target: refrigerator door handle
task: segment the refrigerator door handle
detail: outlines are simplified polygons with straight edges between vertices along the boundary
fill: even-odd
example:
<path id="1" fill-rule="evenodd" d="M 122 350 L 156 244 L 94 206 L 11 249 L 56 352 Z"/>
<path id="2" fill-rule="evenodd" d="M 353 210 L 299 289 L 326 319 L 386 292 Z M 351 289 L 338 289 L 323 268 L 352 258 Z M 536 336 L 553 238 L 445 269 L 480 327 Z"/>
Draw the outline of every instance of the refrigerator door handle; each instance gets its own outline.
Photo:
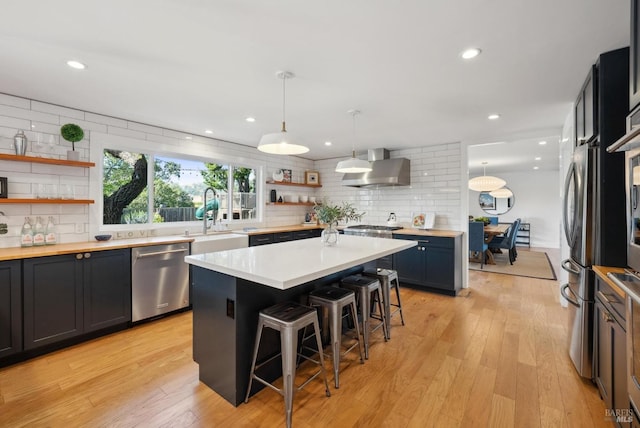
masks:
<path id="1" fill-rule="evenodd" d="M 580 274 L 580 271 L 574 268 L 571 259 L 566 259 L 561 262 L 561 266 L 565 271 L 578 275 Z"/>
<path id="2" fill-rule="evenodd" d="M 566 291 L 568 289 L 570 289 L 569 284 L 566 284 L 562 285 L 560 290 L 561 294 L 567 301 L 573 305 L 578 308 L 580 308 L 580 305 L 578 301 L 571 297 L 570 297 Z M 569 290 L 569 292 L 574 293 Z"/>
<path id="3" fill-rule="evenodd" d="M 576 170 L 575 163 L 571 162 L 565 181 L 564 190 L 563 217 L 563 223 L 565 235 L 568 243 L 569 247 L 573 247 L 575 240 L 575 233 L 571 230 L 574 226 L 575 218 L 570 220 L 574 221 L 569 225 L 568 210 L 569 196 L 569 190 L 571 182 L 574 181 Z M 575 193 L 573 196 L 573 203 L 576 204 L 577 202 L 575 199 Z M 574 185 L 575 188 L 575 182 Z"/>

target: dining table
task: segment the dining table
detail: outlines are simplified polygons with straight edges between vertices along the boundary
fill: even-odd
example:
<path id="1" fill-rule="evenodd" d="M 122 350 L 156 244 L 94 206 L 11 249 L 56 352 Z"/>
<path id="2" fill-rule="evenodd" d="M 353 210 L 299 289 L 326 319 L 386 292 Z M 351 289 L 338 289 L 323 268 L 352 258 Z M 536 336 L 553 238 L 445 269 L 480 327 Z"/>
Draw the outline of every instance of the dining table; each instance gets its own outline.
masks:
<path id="1" fill-rule="evenodd" d="M 510 223 L 505 223 L 503 224 L 493 224 L 485 225 L 484 227 L 485 243 L 488 244 L 497 236 L 502 235 L 508 230 L 511 225 Z M 496 264 L 493 255 L 491 248 L 490 248 L 485 251 L 486 257 L 486 264 Z"/>

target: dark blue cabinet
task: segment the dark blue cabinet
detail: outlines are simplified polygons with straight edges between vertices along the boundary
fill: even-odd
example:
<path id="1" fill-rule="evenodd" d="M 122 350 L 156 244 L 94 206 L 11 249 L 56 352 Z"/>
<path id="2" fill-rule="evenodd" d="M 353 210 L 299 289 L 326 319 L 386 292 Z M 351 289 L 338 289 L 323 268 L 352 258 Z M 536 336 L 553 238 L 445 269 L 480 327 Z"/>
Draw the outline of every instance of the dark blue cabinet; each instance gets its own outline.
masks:
<path id="1" fill-rule="evenodd" d="M 24 318 L 24 349 L 29 350 L 56 343 L 90 332 L 120 324 L 125 324 L 131 320 L 131 286 L 130 249 L 115 250 L 33 258 L 23 260 Z"/>
<path id="2" fill-rule="evenodd" d="M 114 250 L 89 253 L 91 257 L 87 258 L 85 253 L 83 270 L 84 312 L 84 332 L 90 332 L 131 321 L 131 256 L 129 250 Z"/>
<path id="3" fill-rule="evenodd" d="M 82 265 L 76 261 L 76 255 L 62 255 L 29 259 L 23 260 L 24 301 L 24 349 L 28 350 L 78 336 L 83 333 L 82 270 Z"/>
<path id="4" fill-rule="evenodd" d="M 462 286 L 462 271 L 461 236 L 449 237 L 410 235 L 402 235 L 396 234 L 393 238 L 417 241 L 417 246 L 395 254 L 393 258 L 393 265 L 398 274 L 401 283 L 407 284 L 450 295 L 456 295 Z"/>
<path id="5" fill-rule="evenodd" d="M 269 233 L 265 234 L 251 235 L 249 237 L 249 246 L 256 246 L 274 243 L 291 241 L 296 240 L 318 237 L 321 235 L 321 229 L 310 229 L 308 230 L 302 230 L 286 232 Z"/>
<path id="6" fill-rule="evenodd" d="M 21 276 L 21 261 L 6 261 L 0 263 L 0 358 L 8 356 L 22 351 L 22 309 Z"/>

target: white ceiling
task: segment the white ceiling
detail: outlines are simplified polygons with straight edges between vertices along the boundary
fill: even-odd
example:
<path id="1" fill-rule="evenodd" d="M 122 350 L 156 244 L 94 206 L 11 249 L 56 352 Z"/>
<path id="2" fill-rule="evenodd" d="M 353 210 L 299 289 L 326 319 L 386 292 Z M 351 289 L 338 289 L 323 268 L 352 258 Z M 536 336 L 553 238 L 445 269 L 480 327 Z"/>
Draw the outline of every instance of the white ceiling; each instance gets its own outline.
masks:
<path id="1" fill-rule="evenodd" d="M 458 141 L 475 142 L 514 141 L 526 136 L 557 135 L 588 70 L 599 53 L 629 44 L 629 1 L 615 0 L 402 0 L 328 0 L 324 1 L 276 0 L 61 0 L 49 2 L 30 0 L 6 0 L 2 6 L 4 18 L 0 27 L 0 92 L 12 94 L 202 135 L 210 128 L 214 137 L 255 147 L 262 134 L 277 131 L 282 117 L 282 82 L 274 76 L 279 69 L 296 73 L 296 78 L 287 82 L 287 129 L 312 150 L 303 157 L 314 159 L 348 156 L 354 133 L 349 108 L 361 109 L 355 130 L 357 149 L 381 147 L 396 149 Z M 458 54 L 471 45 L 484 50 L 474 61 L 463 61 Z M 73 58 L 89 65 L 85 71 L 70 70 L 64 63 Z M 487 115 L 498 111 L 503 117 L 497 121 L 487 121 Z M 256 123 L 246 123 L 246 116 L 256 117 Z"/>

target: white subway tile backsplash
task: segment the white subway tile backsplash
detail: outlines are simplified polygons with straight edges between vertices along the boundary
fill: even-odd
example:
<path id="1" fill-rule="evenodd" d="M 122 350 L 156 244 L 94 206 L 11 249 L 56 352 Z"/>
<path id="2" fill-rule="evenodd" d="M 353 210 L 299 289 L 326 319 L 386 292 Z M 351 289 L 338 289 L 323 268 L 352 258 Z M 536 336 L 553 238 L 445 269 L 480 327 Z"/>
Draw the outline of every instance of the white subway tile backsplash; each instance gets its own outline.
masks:
<path id="1" fill-rule="evenodd" d="M 10 137 L 12 138 L 18 130 L 26 130 L 30 129 L 31 121 L 28 119 L 24 119 L 0 115 L 0 127 L 13 128 Z"/>
<path id="2" fill-rule="evenodd" d="M 125 120 L 103 115 L 87 112 L 85 114 L 85 120 L 88 122 L 93 122 L 109 126 L 113 126 L 123 128 L 127 128 L 128 122 Z"/>
<path id="3" fill-rule="evenodd" d="M 77 125 L 81 127 L 85 133 L 85 138 L 87 138 L 87 131 L 95 131 L 105 133 L 107 132 L 107 125 L 105 124 L 97 123 L 70 117 L 66 117 L 60 116 L 60 124 L 63 125 L 68 123 L 72 123 Z"/>
<path id="4" fill-rule="evenodd" d="M 30 100 L 28 99 L 17 97 L 11 95 L 0 93 L 0 104 L 12 106 L 26 109 L 30 109 Z"/>
<path id="5" fill-rule="evenodd" d="M 128 121 L 126 126 L 128 129 L 154 135 L 163 135 L 163 129 L 155 126 L 147 125 L 135 122 Z"/>
<path id="6" fill-rule="evenodd" d="M 27 109 L 18 108 L 12 106 L 0 105 L 0 116 L 10 117 L 11 118 L 26 119 L 34 121 L 47 123 L 52 124 L 59 124 L 59 116 L 46 113 L 39 112 Z M 30 129 L 30 126 L 24 129 L 26 130 Z"/>
<path id="7" fill-rule="evenodd" d="M 107 129 L 108 134 L 116 135 L 121 136 L 139 139 L 145 139 L 146 135 L 144 132 L 121 128 L 113 126 L 108 126 L 108 131 Z"/>
<path id="8" fill-rule="evenodd" d="M 41 112 L 49 113 L 53 115 L 61 116 L 65 116 L 81 120 L 83 120 L 85 116 L 84 112 L 79 110 L 73 109 L 52 104 L 45 103 L 37 101 L 31 101 L 31 110 Z"/>

